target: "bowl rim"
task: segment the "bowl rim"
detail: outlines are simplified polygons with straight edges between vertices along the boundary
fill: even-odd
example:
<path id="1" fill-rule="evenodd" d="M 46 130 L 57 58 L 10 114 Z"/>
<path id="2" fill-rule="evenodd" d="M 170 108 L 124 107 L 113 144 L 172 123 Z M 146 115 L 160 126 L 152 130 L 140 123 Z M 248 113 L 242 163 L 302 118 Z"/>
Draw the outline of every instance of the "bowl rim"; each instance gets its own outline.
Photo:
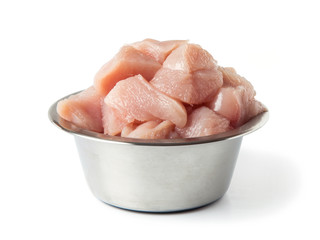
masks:
<path id="1" fill-rule="evenodd" d="M 54 125 L 63 130 L 73 135 L 85 138 L 89 138 L 96 141 L 110 142 L 122 144 L 144 145 L 151 146 L 163 146 L 190 145 L 199 144 L 229 140 L 236 138 L 238 138 L 253 132 L 265 125 L 269 118 L 269 112 L 268 110 L 256 116 L 241 126 L 237 128 L 223 133 L 200 137 L 175 139 L 145 139 L 129 138 L 117 136 L 110 136 L 105 134 L 83 129 L 68 121 L 60 117 L 57 111 L 57 106 L 58 102 L 82 91 L 78 91 L 62 98 L 53 103 L 49 109 L 48 114 L 49 119 Z"/>

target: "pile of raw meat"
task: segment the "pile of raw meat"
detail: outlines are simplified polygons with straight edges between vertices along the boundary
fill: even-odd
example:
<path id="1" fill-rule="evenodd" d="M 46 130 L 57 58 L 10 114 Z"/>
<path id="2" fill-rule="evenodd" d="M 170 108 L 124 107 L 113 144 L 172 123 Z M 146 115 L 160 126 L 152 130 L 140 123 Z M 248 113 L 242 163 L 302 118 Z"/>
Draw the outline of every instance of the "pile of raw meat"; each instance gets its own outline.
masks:
<path id="1" fill-rule="evenodd" d="M 262 104 L 254 99 L 255 91 L 249 81 L 237 74 L 233 68 L 225 68 L 218 66 L 216 60 L 205 50 L 198 45 L 178 40 L 160 42 L 152 39 L 148 39 L 132 44 L 123 46 L 114 58 L 101 67 L 95 77 L 93 86 L 79 93 L 59 102 L 57 106 L 57 112 L 63 118 L 84 129 L 115 136 L 149 139 L 186 138 L 204 136 L 221 133 L 240 126 L 253 117 L 266 110 Z"/>

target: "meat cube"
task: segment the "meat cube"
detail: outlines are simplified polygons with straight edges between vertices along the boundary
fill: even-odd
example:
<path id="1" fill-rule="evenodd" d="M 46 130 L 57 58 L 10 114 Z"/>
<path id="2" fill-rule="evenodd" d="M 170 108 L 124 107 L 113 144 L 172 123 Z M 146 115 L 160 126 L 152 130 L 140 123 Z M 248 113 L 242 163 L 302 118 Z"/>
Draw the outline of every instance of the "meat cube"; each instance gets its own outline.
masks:
<path id="1" fill-rule="evenodd" d="M 188 120 L 186 126 L 182 128 L 176 127 L 176 132 L 183 138 L 188 138 L 206 136 L 221 133 L 233 129 L 228 125 L 230 124 L 229 120 L 219 115 L 210 109 L 204 106 L 196 109 L 192 111 L 190 115 L 188 115 Z"/>
<path id="2" fill-rule="evenodd" d="M 183 40 L 177 40 L 163 41 L 159 41 L 151 39 L 145 39 L 145 40 L 131 44 L 131 45 L 146 55 L 151 57 L 155 60 L 161 64 L 162 64 L 170 53 L 175 49 L 181 45 L 187 43 L 187 41 Z"/>
<path id="3" fill-rule="evenodd" d="M 131 124 L 127 125 L 122 131 L 121 136 L 124 137 L 134 138 L 149 139 L 164 139 L 169 138 L 170 135 L 175 126 L 173 123 L 167 120 L 165 121 L 154 120 L 139 124 L 141 125 Z"/>
<path id="4" fill-rule="evenodd" d="M 66 120 L 71 122 L 84 129 L 101 133 L 103 131 L 102 120 L 101 107 L 101 103 L 104 99 L 97 92 L 93 86 L 83 91 L 59 102 L 57 106 L 57 111 L 60 116 Z"/>
<path id="5" fill-rule="evenodd" d="M 151 80 L 157 71 L 161 68 L 161 64 L 159 63 L 151 57 L 146 55 L 135 48 L 131 46 L 124 46 L 115 57 L 105 64 L 97 73 L 94 80 L 94 85 L 97 90 L 101 95 L 106 96 L 109 92 L 115 85 L 119 81 L 139 74 L 148 80 Z"/>
<path id="6" fill-rule="evenodd" d="M 213 98 L 223 84 L 222 73 L 218 69 L 216 62 L 210 54 L 199 46 L 194 44 L 184 44 L 172 52 L 165 61 L 162 68 L 159 70 L 151 81 L 152 84 L 161 91 L 174 98 L 189 104 L 201 104 Z"/>
<path id="7" fill-rule="evenodd" d="M 193 44 L 183 44 L 172 52 L 163 63 L 163 68 L 168 68 L 174 70 L 180 70 L 191 73 L 196 71 L 203 70 L 213 69 L 217 68 L 216 62 L 210 54 L 206 50 L 202 49 L 199 45 Z"/>
<path id="8" fill-rule="evenodd" d="M 248 90 L 243 86 L 236 87 L 225 87 L 221 88 L 219 92 L 212 102 L 211 101 L 208 105 L 211 109 L 230 120 L 231 125 L 234 127 L 238 127 L 245 123 L 251 118 L 256 115 L 262 112 L 266 111 L 262 104 L 255 100 L 252 96 L 252 92 L 250 89 Z"/>
<path id="9" fill-rule="evenodd" d="M 138 75 L 118 82 L 115 86 L 104 99 L 105 103 L 110 107 L 118 111 L 120 120 L 129 123 L 136 121 L 134 120 L 142 121 L 159 120 L 157 119 L 168 120 L 180 127 L 183 127 L 187 121 L 187 115 L 186 110 L 182 103 L 167 96 L 155 88 L 140 75 Z"/>

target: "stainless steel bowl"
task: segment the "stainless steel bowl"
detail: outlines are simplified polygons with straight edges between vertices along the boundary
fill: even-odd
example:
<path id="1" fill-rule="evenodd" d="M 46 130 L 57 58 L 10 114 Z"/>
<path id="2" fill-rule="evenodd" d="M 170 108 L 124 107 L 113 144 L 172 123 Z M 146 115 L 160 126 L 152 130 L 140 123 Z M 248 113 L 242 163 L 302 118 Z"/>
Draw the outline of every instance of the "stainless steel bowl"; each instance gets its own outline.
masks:
<path id="1" fill-rule="evenodd" d="M 268 112 L 260 114 L 239 128 L 225 133 L 204 137 L 184 139 L 148 140 L 125 138 L 105 135 L 85 130 L 59 117 L 56 111 L 58 101 L 49 108 L 49 119 L 58 127 L 74 136 L 82 165 L 89 186 L 94 195 L 102 201 L 111 205 L 130 210 L 150 212 L 169 212 L 187 210 L 197 208 L 213 202 L 222 197 L 228 189 L 236 162 L 243 136 L 252 132 L 263 126 L 268 121 Z"/>

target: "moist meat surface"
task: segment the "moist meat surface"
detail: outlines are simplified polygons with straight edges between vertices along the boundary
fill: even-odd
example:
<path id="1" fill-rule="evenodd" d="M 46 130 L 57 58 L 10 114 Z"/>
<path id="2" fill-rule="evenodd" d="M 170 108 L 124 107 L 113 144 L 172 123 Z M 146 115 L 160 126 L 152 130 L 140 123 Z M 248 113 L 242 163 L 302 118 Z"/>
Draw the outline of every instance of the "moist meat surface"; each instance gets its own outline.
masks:
<path id="1" fill-rule="evenodd" d="M 184 138 L 207 136 L 224 132 L 242 125 L 266 109 L 255 97 L 256 93 L 251 83 L 246 79 L 238 74 L 233 68 L 219 66 L 211 54 L 196 44 L 192 44 L 184 40 L 159 41 L 151 39 L 146 40 L 123 46 L 113 58 L 101 67 L 94 77 L 93 86 L 81 92 L 59 102 L 57 106 L 57 112 L 63 118 L 84 129 L 114 136 L 149 139 Z"/>

